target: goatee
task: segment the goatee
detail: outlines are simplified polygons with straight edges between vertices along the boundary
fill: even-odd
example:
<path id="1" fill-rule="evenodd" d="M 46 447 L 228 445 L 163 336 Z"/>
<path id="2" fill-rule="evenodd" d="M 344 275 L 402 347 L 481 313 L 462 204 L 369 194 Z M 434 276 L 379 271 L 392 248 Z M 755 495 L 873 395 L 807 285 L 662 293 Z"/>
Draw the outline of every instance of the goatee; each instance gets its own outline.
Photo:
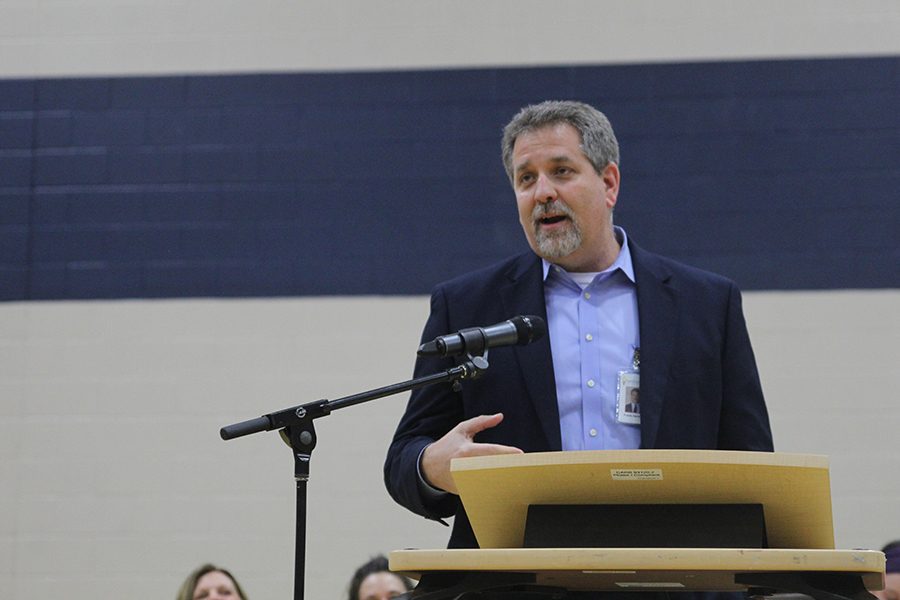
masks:
<path id="1" fill-rule="evenodd" d="M 582 242 L 582 236 L 579 225 L 573 212 L 567 205 L 560 201 L 555 201 L 552 203 L 536 205 L 532 213 L 532 218 L 534 223 L 535 239 L 539 255 L 549 260 L 561 259 L 575 252 L 580 246 Z M 547 215 L 564 215 L 568 218 L 565 226 L 548 231 L 542 227 L 540 219 Z"/>

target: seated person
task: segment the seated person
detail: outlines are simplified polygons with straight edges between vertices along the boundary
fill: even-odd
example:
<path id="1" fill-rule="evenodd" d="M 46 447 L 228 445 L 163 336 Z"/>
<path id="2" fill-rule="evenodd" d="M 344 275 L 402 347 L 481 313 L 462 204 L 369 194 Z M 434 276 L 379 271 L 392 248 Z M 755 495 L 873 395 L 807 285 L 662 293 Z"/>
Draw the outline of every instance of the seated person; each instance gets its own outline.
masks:
<path id="1" fill-rule="evenodd" d="M 387 600 L 399 596 L 412 589 L 412 583 L 408 579 L 390 571 L 387 558 L 383 555 L 378 555 L 359 567 L 352 577 L 349 587 L 348 600 Z"/>
<path id="2" fill-rule="evenodd" d="M 900 540 L 896 540 L 886 545 L 882 550 L 886 556 L 885 581 L 885 590 L 872 592 L 880 600 L 900 600 Z"/>
<path id="3" fill-rule="evenodd" d="M 211 564 L 204 564 L 192 572 L 181 586 L 177 595 L 177 600 L 248 600 L 246 595 L 236 580 L 229 571 Z"/>

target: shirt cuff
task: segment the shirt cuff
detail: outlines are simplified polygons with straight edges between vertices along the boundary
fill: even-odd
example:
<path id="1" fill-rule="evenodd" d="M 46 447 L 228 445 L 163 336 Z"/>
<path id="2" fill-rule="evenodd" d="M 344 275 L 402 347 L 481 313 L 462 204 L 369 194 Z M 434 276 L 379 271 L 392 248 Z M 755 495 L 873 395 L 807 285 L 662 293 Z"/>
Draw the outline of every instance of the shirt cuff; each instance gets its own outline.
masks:
<path id="1" fill-rule="evenodd" d="M 427 444 L 420 452 L 417 461 L 417 478 L 419 491 L 425 503 L 437 502 L 442 500 L 448 496 L 449 492 L 436 488 L 427 482 L 422 472 L 421 465 L 424 452 L 430 444 Z"/>

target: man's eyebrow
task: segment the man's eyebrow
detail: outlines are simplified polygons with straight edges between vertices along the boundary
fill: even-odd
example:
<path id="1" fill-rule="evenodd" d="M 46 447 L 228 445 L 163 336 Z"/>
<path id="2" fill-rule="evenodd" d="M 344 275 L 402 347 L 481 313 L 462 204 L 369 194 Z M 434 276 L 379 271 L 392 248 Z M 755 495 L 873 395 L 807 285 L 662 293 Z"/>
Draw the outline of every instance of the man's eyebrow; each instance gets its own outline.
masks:
<path id="1" fill-rule="evenodd" d="M 556 164 L 573 162 L 573 160 L 570 156 L 566 155 L 559 155 L 550 158 L 549 161 Z M 517 165 L 515 165 L 514 172 L 517 173 L 530 167 L 532 162 L 527 160 Z"/>

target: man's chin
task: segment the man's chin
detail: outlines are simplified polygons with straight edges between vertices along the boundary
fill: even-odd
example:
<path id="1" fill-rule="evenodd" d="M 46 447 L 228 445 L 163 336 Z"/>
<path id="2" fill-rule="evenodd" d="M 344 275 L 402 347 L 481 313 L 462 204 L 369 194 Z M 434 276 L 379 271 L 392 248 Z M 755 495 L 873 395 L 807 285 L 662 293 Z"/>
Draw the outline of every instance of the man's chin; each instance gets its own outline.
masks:
<path id="1" fill-rule="evenodd" d="M 564 259 L 577 251 L 580 246 L 578 245 L 542 242 L 537 242 L 535 250 L 540 257 L 551 262 L 557 262 Z"/>

